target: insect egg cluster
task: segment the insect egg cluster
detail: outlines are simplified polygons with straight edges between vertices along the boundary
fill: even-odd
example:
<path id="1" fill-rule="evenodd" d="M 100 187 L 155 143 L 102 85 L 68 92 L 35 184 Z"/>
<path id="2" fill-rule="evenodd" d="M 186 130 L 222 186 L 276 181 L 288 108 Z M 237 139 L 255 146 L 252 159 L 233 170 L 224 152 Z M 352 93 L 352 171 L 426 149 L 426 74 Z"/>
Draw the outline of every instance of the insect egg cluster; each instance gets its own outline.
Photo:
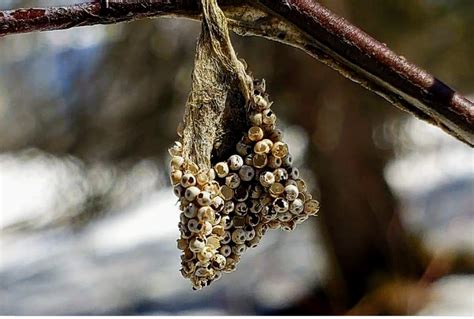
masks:
<path id="1" fill-rule="evenodd" d="M 306 183 L 300 178 L 298 169 L 294 166 L 288 146 L 284 141 L 282 132 L 276 128 L 276 116 L 271 109 L 271 104 L 265 91 L 265 82 L 254 81 L 254 92 L 250 101 L 247 114 L 249 126 L 247 131 L 235 147 L 235 153 L 226 159 L 212 164 L 213 168 L 202 170 L 194 163 L 183 157 L 182 144 L 177 141 L 169 151 L 172 157 L 170 178 L 174 188 L 175 195 L 179 198 L 181 212 L 179 226 L 181 236 L 178 240 L 178 248 L 182 250 L 182 275 L 191 280 L 194 289 L 200 289 L 221 277 L 222 273 L 233 271 L 246 249 L 256 247 L 268 229 L 281 229 L 289 232 L 309 217 L 318 213 L 319 204 L 307 190 Z"/>

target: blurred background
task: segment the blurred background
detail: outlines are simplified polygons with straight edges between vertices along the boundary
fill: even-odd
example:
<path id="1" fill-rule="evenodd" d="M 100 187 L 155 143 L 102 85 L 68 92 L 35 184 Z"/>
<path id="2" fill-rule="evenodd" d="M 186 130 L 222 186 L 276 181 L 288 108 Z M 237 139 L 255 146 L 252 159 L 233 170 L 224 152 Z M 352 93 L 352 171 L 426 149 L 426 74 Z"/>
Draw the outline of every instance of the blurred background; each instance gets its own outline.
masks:
<path id="1" fill-rule="evenodd" d="M 275 314 L 375 314 L 474 315 L 474 154 L 471 148 L 439 130 L 404 113 L 296 49 L 263 39 L 233 37 L 235 48 L 257 78 L 264 78 L 292 152 L 315 196 L 321 200 L 321 213 L 289 233 L 270 231 L 259 246 L 245 254 L 237 270 L 202 291 L 195 292 L 178 271 L 180 262 L 177 246 L 179 211 L 168 181 L 167 149 L 176 138 L 176 131 L 190 88 L 194 49 L 201 25 L 190 20 L 161 18 L 107 26 L 82 27 L 69 30 L 0 37 L 0 315 L 112 315 L 225 314 L 234 315 Z M 472 23 L 474 16 L 473 0 L 399 0 L 375 1 L 326 0 L 320 2 L 472 99 L 474 94 Z M 2 0 L 0 10 L 77 3 L 81 0 Z"/>

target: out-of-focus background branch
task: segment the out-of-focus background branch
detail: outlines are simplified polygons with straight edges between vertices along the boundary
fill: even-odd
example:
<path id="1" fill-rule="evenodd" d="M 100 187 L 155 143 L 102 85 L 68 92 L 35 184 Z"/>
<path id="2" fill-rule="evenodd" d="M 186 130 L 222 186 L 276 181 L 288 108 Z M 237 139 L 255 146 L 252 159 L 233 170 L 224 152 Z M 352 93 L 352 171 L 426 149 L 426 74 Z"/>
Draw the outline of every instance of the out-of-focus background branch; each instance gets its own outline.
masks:
<path id="1" fill-rule="evenodd" d="M 472 150 L 450 136 L 395 109 L 379 105 L 386 102 L 341 77 L 294 48 L 256 38 L 233 37 L 238 54 L 245 59 L 256 77 L 265 77 L 279 120 L 289 140 L 291 149 L 323 207 L 320 216 L 304 224 L 293 233 L 269 232 L 261 245 L 244 256 L 238 270 L 201 292 L 193 292 L 178 272 L 179 252 L 176 248 L 178 209 L 167 181 L 167 147 L 173 142 L 189 89 L 195 41 L 199 32 L 199 23 L 184 20 L 158 19 L 108 26 L 97 26 L 64 31 L 21 35 L 0 39 L 0 314 L 262 314 L 473 314 L 474 282 L 472 271 L 474 174 Z M 354 1 L 339 0 L 322 2 L 402 54 L 465 93 L 474 88 L 474 77 L 469 64 L 474 47 L 468 32 L 474 10 L 471 1 Z M 70 4 L 69 0 L 39 1 L 2 1 L 0 9 Z"/>

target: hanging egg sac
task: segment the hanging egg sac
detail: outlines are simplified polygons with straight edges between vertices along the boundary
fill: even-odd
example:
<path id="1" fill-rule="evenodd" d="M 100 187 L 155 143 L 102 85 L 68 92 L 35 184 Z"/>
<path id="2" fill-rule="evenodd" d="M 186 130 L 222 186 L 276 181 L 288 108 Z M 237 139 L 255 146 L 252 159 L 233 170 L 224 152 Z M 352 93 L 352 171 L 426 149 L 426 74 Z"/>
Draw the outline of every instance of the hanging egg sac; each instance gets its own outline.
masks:
<path id="1" fill-rule="evenodd" d="M 171 156 L 170 167 L 170 181 L 179 200 L 180 216 L 179 226 L 180 236 L 176 244 L 182 252 L 180 272 L 191 281 L 194 290 L 200 289 L 221 278 L 223 273 L 234 271 L 242 256 L 248 248 L 256 247 L 268 229 L 294 230 L 297 225 L 318 212 L 319 204 L 307 191 L 306 184 L 299 176 L 299 170 L 294 166 L 290 150 L 281 131 L 276 128 L 277 117 L 271 108 L 272 104 L 269 100 L 264 81 L 254 80 L 247 70 L 247 64 L 237 57 L 231 43 L 226 18 L 215 0 L 201 0 L 202 14 L 202 30 L 197 44 L 192 77 L 192 85 L 184 113 L 183 120 L 178 129 L 179 140 L 168 150 Z"/>
<path id="2" fill-rule="evenodd" d="M 216 158 L 211 162 L 212 168 L 201 170 L 198 165 L 182 156 L 182 143 L 178 141 L 168 150 L 171 156 L 170 169 L 170 179 L 180 203 L 181 214 L 179 224 L 180 236 L 177 247 L 182 250 L 181 262 L 181 272 L 184 277 L 190 279 L 194 289 L 200 289 L 221 278 L 222 273 L 234 271 L 242 256 L 248 248 L 256 247 L 268 229 L 294 230 L 296 226 L 318 212 L 319 204 L 307 191 L 306 183 L 300 178 L 298 169 L 294 167 L 289 147 L 285 142 L 282 132 L 276 128 L 276 118 L 264 89 L 264 82 L 255 81 L 253 94 L 247 109 L 248 130 L 233 147 L 234 153 L 222 160 Z"/>

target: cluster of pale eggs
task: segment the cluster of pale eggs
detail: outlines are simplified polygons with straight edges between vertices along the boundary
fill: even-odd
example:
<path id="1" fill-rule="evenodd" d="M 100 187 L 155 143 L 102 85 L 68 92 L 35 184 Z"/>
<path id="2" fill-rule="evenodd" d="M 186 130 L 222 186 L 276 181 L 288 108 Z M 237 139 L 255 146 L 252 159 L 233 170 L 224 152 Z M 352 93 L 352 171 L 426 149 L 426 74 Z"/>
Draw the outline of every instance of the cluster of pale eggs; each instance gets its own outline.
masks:
<path id="1" fill-rule="evenodd" d="M 255 89 L 248 113 L 249 130 L 235 146 L 236 154 L 231 155 L 226 161 L 213 163 L 213 169 L 201 170 L 195 163 L 185 160 L 182 156 L 182 144 L 177 141 L 169 151 L 172 157 L 170 178 L 173 185 L 175 195 L 179 198 L 181 212 L 179 226 L 181 237 L 178 241 L 178 248 L 183 251 L 181 272 L 184 277 L 190 279 L 194 289 L 200 289 L 221 277 L 222 272 L 232 272 L 246 249 L 256 247 L 268 228 L 290 231 L 319 210 L 319 203 L 308 193 L 305 182 L 300 178 L 298 169 L 292 166 L 292 157 L 287 144 L 283 142 L 282 132 L 275 128 L 276 117 L 270 108 L 271 104 L 265 92 L 264 82 L 255 82 Z"/>

